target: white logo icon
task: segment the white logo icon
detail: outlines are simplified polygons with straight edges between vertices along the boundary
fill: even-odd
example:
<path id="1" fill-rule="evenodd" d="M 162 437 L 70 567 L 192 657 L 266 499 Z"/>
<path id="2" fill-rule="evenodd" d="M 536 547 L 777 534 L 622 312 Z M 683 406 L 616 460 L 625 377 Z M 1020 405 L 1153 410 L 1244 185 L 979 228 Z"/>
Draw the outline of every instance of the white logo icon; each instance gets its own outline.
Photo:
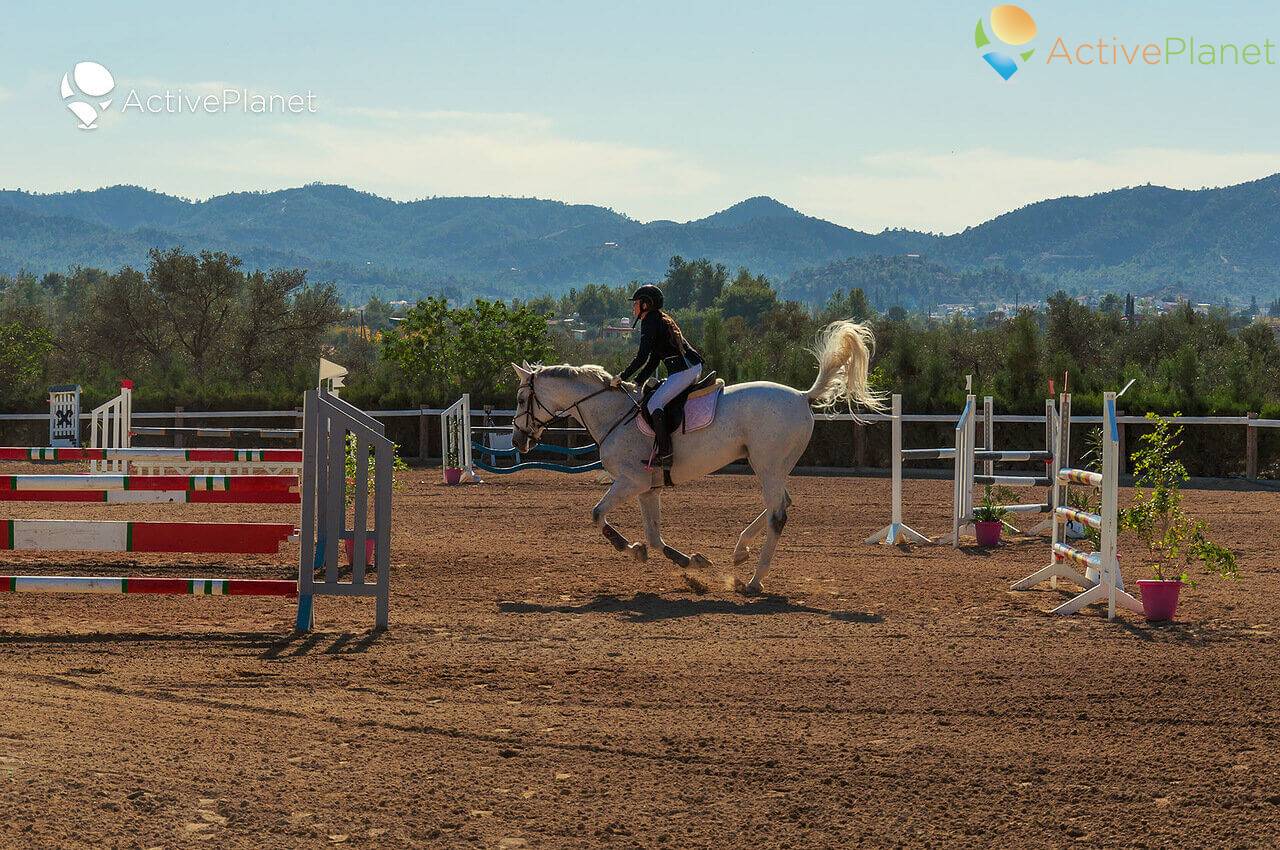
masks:
<path id="1" fill-rule="evenodd" d="M 93 130 L 100 115 L 99 110 L 109 109 L 112 99 L 98 100 L 110 94 L 115 86 L 115 81 L 109 70 L 101 64 L 93 61 L 83 61 L 76 64 L 70 74 L 64 74 L 60 88 L 61 95 L 68 108 L 80 121 L 78 128 L 84 130 Z M 92 102 L 81 99 L 68 100 L 79 96 L 88 97 Z"/>

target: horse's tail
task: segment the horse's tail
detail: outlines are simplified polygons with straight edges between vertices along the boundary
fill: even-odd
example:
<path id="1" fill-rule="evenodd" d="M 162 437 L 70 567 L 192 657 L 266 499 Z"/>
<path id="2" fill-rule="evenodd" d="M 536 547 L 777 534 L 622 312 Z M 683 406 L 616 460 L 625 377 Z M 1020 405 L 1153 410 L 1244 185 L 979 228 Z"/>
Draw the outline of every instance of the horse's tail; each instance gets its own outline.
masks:
<path id="1" fill-rule="evenodd" d="M 820 408 L 829 408 L 842 401 L 851 405 L 855 402 L 870 410 L 881 411 L 885 408 L 883 395 L 872 390 L 868 384 L 868 371 L 875 344 L 874 335 L 868 324 L 847 320 L 838 320 L 829 324 L 819 335 L 816 346 L 810 351 L 818 358 L 819 370 L 816 380 L 805 396 L 811 403 Z"/>

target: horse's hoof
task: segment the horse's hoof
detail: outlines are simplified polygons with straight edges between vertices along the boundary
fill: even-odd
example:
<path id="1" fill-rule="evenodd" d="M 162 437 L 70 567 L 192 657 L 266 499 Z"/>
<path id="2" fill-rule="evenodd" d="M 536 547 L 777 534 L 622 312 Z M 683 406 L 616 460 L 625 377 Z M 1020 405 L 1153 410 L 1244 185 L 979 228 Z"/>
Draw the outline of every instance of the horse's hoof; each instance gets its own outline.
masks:
<path id="1" fill-rule="evenodd" d="M 750 558 L 750 548 L 744 547 L 741 551 L 735 550 L 732 557 L 732 563 L 735 567 L 745 562 Z"/>
<path id="2" fill-rule="evenodd" d="M 762 592 L 762 584 L 753 581 L 747 584 L 743 589 L 744 595 L 751 596 L 759 596 Z"/>
<path id="3" fill-rule="evenodd" d="M 648 549 L 647 544 L 642 543 L 632 544 L 631 550 L 634 559 L 639 562 L 645 562 L 648 558 Z"/>
<path id="4" fill-rule="evenodd" d="M 695 553 L 690 556 L 689 567 L 696 569 L 705 569 L 711 567 L 711 561 L 703 555 L 699 553 Z"/>

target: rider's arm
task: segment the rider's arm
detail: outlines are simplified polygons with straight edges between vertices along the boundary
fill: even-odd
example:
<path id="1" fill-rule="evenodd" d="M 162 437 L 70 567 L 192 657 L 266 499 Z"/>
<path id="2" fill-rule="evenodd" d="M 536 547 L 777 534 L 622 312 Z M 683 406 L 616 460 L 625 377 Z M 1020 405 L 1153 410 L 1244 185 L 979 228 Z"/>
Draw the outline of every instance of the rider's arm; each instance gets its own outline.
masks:
<path id="1" fill-rule="evenodd" d="M 657 322 L 651 320 L 647 317 L 640 323 L 641 335 L 639 351 L 633 360 L 619 376 L 623 380 L 630 380 L 630 376 L 636 372 L 636 383 L 643 383 L 656 370 L 658 363 L 656 355 L 656 338 Z"/>

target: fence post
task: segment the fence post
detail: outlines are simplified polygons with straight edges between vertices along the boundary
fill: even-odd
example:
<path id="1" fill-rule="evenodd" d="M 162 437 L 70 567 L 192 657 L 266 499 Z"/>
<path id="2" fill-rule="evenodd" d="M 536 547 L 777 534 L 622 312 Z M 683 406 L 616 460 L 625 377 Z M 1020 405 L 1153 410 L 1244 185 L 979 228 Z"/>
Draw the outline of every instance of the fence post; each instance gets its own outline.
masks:
<path id="1" fill-rule="evenodd" d="M 1257 479 L 1258 475 L 1258 428 L 1251 425 L 1246 425 L 1246 477 L 1251 480 Z M 1246 419 L 1253 420 L 1259 418 L 1259 413 L 1249 412 Z"/>
<path id="2" fill-rule="evenodd" d="M 862 468 L 866 466 L 866 432 L 864 426 L 856 420 L 852 421 L 853 429 L 852 439 L 853 455 L 853 464 L 855 468 Z"/>
<path id="3" fill-rule="evenodd" d="M 429 423 L 428 406 L 424 404 L 420 404 L 419 425 L 419 432 L 418 436 L 419 442 L 418 459 L 418 463 L 425 465 L 430 457 L 429 452 Z"/>
<path id="4" fill-rule="evenodd" d="M 175 429 L 181 428 L 183 424 L 183 420 L 184 406 L 176 406 L 174 414 L 174 421 Z M 183 432 L 179 430 L 175 430 L 174 435 L 174 442 L 173 444 L 175 448 L 183 448 L 185 444 L 184 439 Z"/>

